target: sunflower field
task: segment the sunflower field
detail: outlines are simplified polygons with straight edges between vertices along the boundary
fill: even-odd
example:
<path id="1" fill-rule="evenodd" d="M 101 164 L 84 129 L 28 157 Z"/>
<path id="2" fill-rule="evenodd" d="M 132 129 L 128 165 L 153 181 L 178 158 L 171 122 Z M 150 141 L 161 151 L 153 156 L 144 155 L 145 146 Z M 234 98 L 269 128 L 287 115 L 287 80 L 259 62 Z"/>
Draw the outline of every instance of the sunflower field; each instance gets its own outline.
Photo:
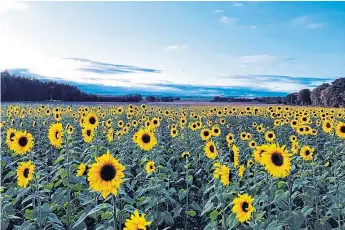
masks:
<path id="1" fill-rule="evenodd" d="M 176 229 L 273 229 L 345 229 L 345 110 L 331 108 L 272 106 L 199 106 L 135 105 L 99 106 L 38 104 L 1 104 L 1 229 L 113 229 L 117 230 Z"/>

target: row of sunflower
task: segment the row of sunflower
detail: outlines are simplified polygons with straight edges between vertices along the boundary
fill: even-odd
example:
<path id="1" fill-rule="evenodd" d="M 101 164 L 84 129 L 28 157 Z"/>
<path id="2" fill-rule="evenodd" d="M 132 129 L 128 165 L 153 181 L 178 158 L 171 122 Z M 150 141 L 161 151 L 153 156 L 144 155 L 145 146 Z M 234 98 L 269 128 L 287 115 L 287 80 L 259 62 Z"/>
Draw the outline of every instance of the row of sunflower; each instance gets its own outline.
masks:
<path id="1" fill-rule="evenodd" d="M 278 212 L 286 211 L 279 202 L 288 204 L 288 211 L 294 215 L 301 209 L 312 206 L 312 212 L 320 218 L 315 220 L 310 213 L 303 216 L 304 220 L 325 226 L 336 223 L 339 228 L 343 224 L 342 215 L 337 212 L 326 214 L 332 207 L 342 212 L 344 206 L 330 202 L 329 197 L 341 197 L 341 173 L 344 169 L 343 158 L 345 131 L 345 110 L 335 109 L 272 106 L 268 107 L 212 107 L 208 106 L 194 107 L 133 105 L 104 107 L 100 106 L 15 106 L 11 105 L 2 109 L 2 114 L 6 119 L 1 122 L 1 130 L 6 129 L 6 155 L 10 156 L 9 160 L 15 162 L 21 159 L 27 159 L 17 163 L 17 185 L 25 189 L 34 178 L 38 190 L 43 186 L 40 177 L 47 169 L 40 166 L 45 159 L 41 159 L 34 154 L 42 154 L 45 148 L 49 150 L 44 158 L 52 159 L 59 163 L 61 158 L 60 171 L 74 169 L 79 182 L 87 186 L 82 189 L 83 194 L 89 191 L 101 194 L 104 202 L 113 204 L 112 220 L 115 228 L 120 227 L 127 229 L 144 229 L 148 226 L 158 229 L 169 226 L 180 228 L 178 222 L 184 222 L 184 228 L 201 228 L 208 227 L 225 229 L 238 227 L 232 216 L 244 226 L 260 228 L 267 227 L 272 221 L 281 227 L 291 227 Z M 141 207 L 145 213 L 149 213 L 148 222 L 144 214 L 139 215 L 139 205 L 128 210 L 133 213 L 121 224 L 116 216 L 119 211 L 115 197 L 125 197 L 131 199 L 133 191 L 150 196 L 154 200 L 158 198 L 157 191 L 145 192 L 149 181 L 153 185 L 165 182 L 167 191 L 174 201 L 165 208 L 175 212 L 173 218 L 168 211 L 158 211 L 163 207 Z M 323 202 L 314 199 L 300 203 L 299 198 L 303 196 L 310 183 L 319 194 L 327 197 Z M 51 189 L 52 194 L 66 185 L 69 195 L 71 189 L 69 184 L 73 176 L 67 175 L 67 184 L 61 183 Z M 336 179 L 322 190 L 318 183 L 323 185 L 330 177 L 321 172 L 331 173 Z M 176 179 L 166 181 L 165 175 L 169 170 L 178 174 Z M 267 187 L 279 187 L 286 183 L 286 191 L 278 189 L 274 195 Z M 206 191 L 211 191 L 215 194 L 221 194 L 218 201 Z M 4 181 L 4 191 L 10 190 L 10 182 Z M 136 178 L 142 174 L 146 171 L 146 177 L 137 182 Z M 78 198 L 79 191 L 72 194 L 70 201 Z M 172 205 L 178 205 L 181 209 L 178 215 Z M 78 220 L 63 222 L 68 227 Z M 284 193 L 285 198 L 277 198 L 278 191 Z M 98 217 L 93 217 L 96 222 L 93 226 L 99 226 Z M 70 206 L 67 205 L 67 215 L 70 219 Z M 304 188 L 300 183 L 302 179 L 307 182 Z M 61 213 L 55 213 L 58 218 L 64 218 Z M 275 197 L 273 201 L 266 201 L 266 196 L 270 198 Z M 35 170 L 41 170 L 35 178 Z M 182 180 L 186 181 L 186 185 L 178 183 Z M 45 139 L 49 140 L 49 146 L 45 144 Z M 78 163 L 71 168 L 71 162 Z M 210 189 L 219 182 L 216 189 Z M 85 216 L 78 214 L 79 220 Z M 177 219 L 175 224 L 169 219 Z M 233 209 L 228 211 L 229 204 Z M 180 169 L 181 163 L 186 165 Z M 74 206 L 82 204 L 74 202 Z M 310 174 L 311 164 L 313 174 Z M 108 198 L 113 197 L 112 203 Z M 209 214 L 210 219 L 204 217 Z"/>

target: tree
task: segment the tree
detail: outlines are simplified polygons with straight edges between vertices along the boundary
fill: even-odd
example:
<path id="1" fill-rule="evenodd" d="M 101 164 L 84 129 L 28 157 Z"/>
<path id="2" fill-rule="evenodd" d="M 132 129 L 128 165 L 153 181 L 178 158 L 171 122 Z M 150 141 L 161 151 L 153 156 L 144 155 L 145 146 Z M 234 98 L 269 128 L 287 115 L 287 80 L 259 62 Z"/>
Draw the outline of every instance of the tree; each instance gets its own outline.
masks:
<path id="1" fill-rule="evenodd" d="M 331 86 L 327 83 L 322 83 L 324 84 L 320 85 L 312 90 L 310 94 L 311 104 L 315 106 L 324 105 L 322 102 L 321 97 L 322 92 L 328 87 Z"/>
<path id="2" fill-rule="evenodd" d="M 286 103 L 290 105 L 292 105 L 296 104 L 297 99 L 298 95 L 299 94 L 295 92 L 295 93 L 288 94 L 285 99 Z"/>
<path id="3" fill-rule="evenodd" d="M 333 83 L 324 90 L 321 92 L 321 96 L 320 96 L 322 104 L 326 106 L 337 107 L 345 107 L 345 78 L 339 78 L 341 79 L 336 79 Z"/>
<path id="4" fill-rule="evenodd" d="M 297 97 L 297 103 L 301 105 L 309 105 L 311 103 L 310 96 L 310 90 L 308 89 L 303 89 L 299 91 Z"/>

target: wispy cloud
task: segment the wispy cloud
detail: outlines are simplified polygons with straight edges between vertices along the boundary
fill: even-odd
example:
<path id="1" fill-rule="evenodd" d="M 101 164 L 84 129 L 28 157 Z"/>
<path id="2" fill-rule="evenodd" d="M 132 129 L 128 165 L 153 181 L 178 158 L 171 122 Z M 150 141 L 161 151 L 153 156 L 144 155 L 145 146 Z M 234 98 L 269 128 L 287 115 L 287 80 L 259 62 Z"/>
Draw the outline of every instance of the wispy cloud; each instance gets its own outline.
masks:
<path id="1" fill-rule="evenodd" d="M 182 45 L 173 45 L 169 46 L 164 50 L 169 51 L 173 51 L 181 49 L 184 49 L 188 47 L 189 46 L 184 44 Z"/>
<path id="2" fill-rule="evenodd" d="M 28 9 L 28 6 L 26 4 L 18 2 L 8 1 L 4 0 L 6 1 L 0 1 L 0 15 L 3 12 L 11 10 L 24 10 Z"/>
<path id="3" fill-rule="evenodd" d="M 220 19 L 221 22 L 228 24 L 236 24 L 238 20 L 239 19 L 234 18 L 230 18 L 226 16 L 222 16 Z"/>
<path id="4" fill-rule="evenodd" d="M 243 7 L 243 3 L 235 2 L 232 4 L 232 7 Z"/>
<path id="5" fill-rule="evenodd" d="M 219 14 L 219 13 L 223 13 L 224 11 L 219 9 L 218 10 L 214 10 L 214 13 Z"/>
<path id="6" fill-rule="evenodd" d="M 243 56 L 238 58 L 238 61 L 242 63 L 262 64 L 267 64 L 271 63 L 271 62 L 276 60 L 277 58 L 276 56 L 266 55 L 251 55 L 249 56 Z"/>
<path id="7" fill-rule="evenodd" d="M 292 19 L 290 23 L 293 26 L 297 26 L 304 27 L 308 29 L 319 29 L 327 26 L 327 24 L 323 22 L 319 22 L 315 21 L 313 17 L 309 15 L 307 15 L 298 17 Z"/>
<path id="8" fill-rule="evenodd" d="M 259 28 L 255 25 L 252 25 L 248 27 L 252 29 L 256 29 Z"/>

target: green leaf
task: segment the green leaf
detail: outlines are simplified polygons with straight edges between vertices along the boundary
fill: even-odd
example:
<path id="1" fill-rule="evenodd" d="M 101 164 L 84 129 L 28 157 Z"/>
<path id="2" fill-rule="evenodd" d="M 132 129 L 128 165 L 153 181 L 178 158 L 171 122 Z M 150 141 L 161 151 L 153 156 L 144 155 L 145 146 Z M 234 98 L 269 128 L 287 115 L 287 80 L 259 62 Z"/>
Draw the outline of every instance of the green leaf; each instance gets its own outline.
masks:
<path id="1" fill-rule="evenodd" d="M 186 190 L 182 189 L 180 189 L 178 193 L 180 203 L 184 198 L 185 198 L 187 194 Z"/>
<path id="2" fill-rule="evenodd" d="M 60 156 L 55 160 L 54 160 L 53 164 L 55 165 L 64 160 L 66 158 L 64 156 Z"/>
<path id="3" fill-rule="evenodd" d="M 196 211 L 192 210 L 189 210 L 187 213 L 188 215 L 192 217 L 196 216 L 197 212 L 196 214 Z"/>
<path id="4" fill-rule="evenodd" d="M 33 211 L 34 210 L 26 209 L 24 213 L 24 215 L 25 219 L 30 220 L 34 219 L 33 218 Z"/>
<path id="5" fill-rule="evenodd" d="M 286 182 L 284 181 L 279 181 L 278 183 L 278 187 L 279 189 L 284 187 L 286 184 Z"/>
<path id="6" fill-rule="evenodd" d="M 217 218 L 219 214 L 219 212 L 215 209 L 210 213 L 209 217 L 210 216 L 211 221 L 215 221 Z"/>
<path id="7" fill-rule="evenodd" d="M 160 216 L 163 220 L 164 220 L 165 224 L 170 225 L 170 226 L 174 224 L 174 221 L 172 216 L 169 212 L 165 211 L 161 213 Z"/>
<path id="8" fill-rule="evenodd" d="M 102 203 L 104 204 L 100 204 L 95 207 L 87 213 L 83 213 L 75 223 L 73 226 L 73 228 L 77 227 L 79 225 L 83 222 L 85 218 L 95 213 L 96 213 L 101 210 L 107 208 L 112 208 L 112 206 L 111 205 L 107 203 Z"/>
<path id="9" fill-rule="evenodd" d="M 238 218 L 237 220 L 236 215 L 235 213 L 230 213 L 232 214 L 228 217 L 227 221 L 228 229 L 233 229 L 237 226 L 238 222 Z"/>
<path id="10" fill-rule="evenodd" d="M 307 206 L 303 207 L 303 209 L 301 211 L 301 212 L 305 217 L 311 213 L 313 211 L 313 207 Z"/>
<path id="11" fill-rule="evenodd" d="M 202 217 L 205 213 L 206 213 L 210 211 L 213 207 L 214 206 L 211 199 L 205 204 L 205 205 L 201 214 Z"/>
<path id="12" fill-rule="evenodd" d="M 108 211 L 103 213 L 102 214 L 101 216 L 102 220 L 110 220 L 112 218 L 113 214 L 112 212 Z"/>

